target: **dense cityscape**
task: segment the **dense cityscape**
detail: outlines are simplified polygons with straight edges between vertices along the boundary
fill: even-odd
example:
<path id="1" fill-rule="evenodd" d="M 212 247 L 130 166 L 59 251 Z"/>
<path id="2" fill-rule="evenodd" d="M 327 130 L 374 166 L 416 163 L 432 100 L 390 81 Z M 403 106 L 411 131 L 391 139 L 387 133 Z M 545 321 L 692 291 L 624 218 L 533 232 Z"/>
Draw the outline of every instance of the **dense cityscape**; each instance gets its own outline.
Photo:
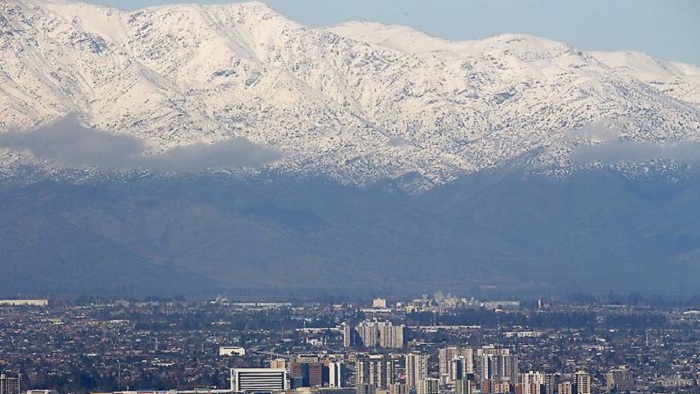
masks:
<path id="1" fill-rule="evenodd" d="M 174 391 L 195 392 L 317 392 L 371 394 L 497 393 L 538 394 L 586 394 L 608 392 L 698 392 L 700 312 L 691 305 L 673 305 L 647 302 L 631 297 L 617 302 L 581 301 L 488 301 L 439 295 L 389 303 L 384 299 L 335 303 L 323 302 L 237 302 L 224 298 L 206 301 L 164 300 L 89 300 L 66 302 L 47 300 L 5 300 L 0 308 L 0 394 Z"/>

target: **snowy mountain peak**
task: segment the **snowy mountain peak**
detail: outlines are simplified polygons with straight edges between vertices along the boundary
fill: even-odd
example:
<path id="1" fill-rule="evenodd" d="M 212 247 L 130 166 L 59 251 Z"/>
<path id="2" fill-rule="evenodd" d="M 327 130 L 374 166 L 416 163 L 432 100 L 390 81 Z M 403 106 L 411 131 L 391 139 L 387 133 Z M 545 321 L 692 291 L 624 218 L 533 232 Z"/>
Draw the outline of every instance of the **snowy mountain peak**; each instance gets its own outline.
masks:
<path id="1" fill-rule="evenodd" d="M 424 53 L 451 50 L 455 48 L 455 43 L 436 37 L 431 36 L 421 31 L 406 26 L 386 25 L 375 22 L 364 22 L 353 21 L 323 28 L 323 30 L 334 34 L 381 48 L 403 52 L 416 53 Z"/>
<path id="2" fill-rule="evenodd" d="M 315 30 L 286 19 L 261 2 L 214 5 L 159 6 L 131 12 L 63 0 L 40 1 L 12 0 L 0 4 L 0 131 L 34 128 L 75 113 L 90 127 L 131 138 L 143 145 L 144 155 L 159 155 L 189 146 L 242 140 L 279 153 L 279 159 L 264 165 L 289 173 L 322 173 L 347 183 L 366 184 L 390 177 L 419 189 L 451 181 L 460 175 L 498 165 L 537 152 L 528 164 L 540 168 L 569 168 L 577 148 L 602 143 L 584 131 L 596 125 L 613 130 L 614 142 L 700 141 L 700 73 L 696 67 L 657 60 L 642 54 L 586 53 L 560 42 L 521 34 L 505 34 L 479 41 L 451 42 L 405 27 L 353 22 Z M 53 157 L 45 157 L 29 144 L 0 149 L 3 168 L 38 162 L 61 166 Z"/>
<path id="3" fill-rule="evenodd" d="M 323 30 L 344 37 L 381 48 L 416 54 L 437 53 L 443 52 L 465 56 L 479 51 L 494 50 L 512 50 L 536 52 L 574 50 L 569 45 L 547 39 L 524 34 L 504 34 L 477 41 L 451 41 L 430 35 L 421 31 L 405 26 L 385 25 L 375 22 L 358 22 L 352 21 L 324 28 Z"/>

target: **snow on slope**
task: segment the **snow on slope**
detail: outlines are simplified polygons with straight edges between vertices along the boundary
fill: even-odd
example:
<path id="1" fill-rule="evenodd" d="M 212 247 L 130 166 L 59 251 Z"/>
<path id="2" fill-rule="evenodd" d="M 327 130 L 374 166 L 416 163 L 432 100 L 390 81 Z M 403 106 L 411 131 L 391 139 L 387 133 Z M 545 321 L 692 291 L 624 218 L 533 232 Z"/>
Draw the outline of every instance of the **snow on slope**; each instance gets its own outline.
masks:
<path id="1" fill-rule="evenodd" d="M 654 58 L 646 54 L 637 52 L 595 52 L 591 54 L 621 76 L 627 76 L 638 79 L 648 84 L 659 91 L 670 96 L 700 106 L 700 67 L 674 62 L 665 62 Z"/>
<path id="2" fill-rule="evenodd" d="M 475 46 L 473 42 L 451 42 L 440 38 L 434 37 L 413 28 L 402 26 L 391 26 L 373 22 L 359 22 L 353 21 L 321 29 L 322 30 L 381 48 L 414 54 L 441 53 L 448 56 L 473 51 Z"/>
<path id="3" fill-rule="evenodd" d="M 570 152 L 578 145 L 594 142 L 576 131 L 599 122 L 613 127 L 621 139 L 643 141 L 700 140 L 700 111 L 698 107 L 697 69 L 687 65 L 661 63 L 634 53 L 623 59 L 614 54 L 586 53 L 561 43 L 525 35 L 503 35 L 480 41 L 448 42 L 408 28 L 355 22 L 321 29 L 311 29 L 288 20 L 260 2 L 212 6 L 190 5 L 152 7 L 132 12 L 62 0 L 8 0 L 0 4 L 0 131 L 35 127 L 75 111 L 92 127 L 142 138 L 153 154 L 187 144 L 216 142 L 239 136 L 282 151 L 284 157 L 272 166 L 291 172 L 323 173 L 345 182 L 364 184 L 384 178 L 419 177 L 423 188 L 450 181 L 458 175 L 497 165 L 538 148 L 540 165 L 568 165 Z M 16 152 L 3 151 L 5 162 L 17 157 Z"/>

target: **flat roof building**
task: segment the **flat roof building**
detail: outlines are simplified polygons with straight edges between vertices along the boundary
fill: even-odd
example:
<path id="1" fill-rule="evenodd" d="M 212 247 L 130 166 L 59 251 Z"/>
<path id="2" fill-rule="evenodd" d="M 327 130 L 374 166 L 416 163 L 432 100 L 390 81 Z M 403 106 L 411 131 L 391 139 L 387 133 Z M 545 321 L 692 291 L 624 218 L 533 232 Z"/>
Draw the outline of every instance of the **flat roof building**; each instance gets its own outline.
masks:
<path id="1" fill-rule="evenodd" d="M 43 307 L 48 306 L 49 302 L 48 299 L 4 299 L 0 301 L 0 306 L 39 306 Z"/>
<path id="2" fill-rule="evenodd" d="M 289 389 L 286 369 L 260 368 L 233 368 L 231 371 L 231 391 L 241 393 L 277 393 L 285 391 Z"/>

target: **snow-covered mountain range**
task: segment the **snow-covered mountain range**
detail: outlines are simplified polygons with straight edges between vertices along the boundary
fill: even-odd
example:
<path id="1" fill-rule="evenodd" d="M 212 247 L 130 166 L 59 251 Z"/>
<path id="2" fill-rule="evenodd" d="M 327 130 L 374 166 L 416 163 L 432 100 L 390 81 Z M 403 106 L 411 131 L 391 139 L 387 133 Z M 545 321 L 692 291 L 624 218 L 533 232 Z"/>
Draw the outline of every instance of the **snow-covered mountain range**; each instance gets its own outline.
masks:
<path id="1" fill-rule="evenodd" d="M 64 0 L 4 0 L 0 5 L 0 133 L 17 132 L 49 124 L 70 114 L 77 114 L 86 126 L 142 141 L 145 154 L 153 156 L 194 144 L 212 144 L 237 138 L 280 152 L 267 167 L 293 173 L 321 173 L 345 183 L 366 184 L 385 178 L 418 178 L 419 189 L 446 183 L 461 175 L 501 164 L 531 152 L 538 152 L 530 164 L 539 168 L 568 168 L 578 147 L 625 142 L 657 145 L 700 142 L 700 68 L 685 64 L 660 61 L 644 54 L 584 52 L 563 43 L 525 35 L 502 35 L 480 41 L 448 42 L 405 27 L 353 22 L 320 29 L 308 28 L 285 18 L 261 2 L 209 6 L 189 5 L 154 7 L 131 12 Z M 2 148 L 0 159 L 5 170 L 38 160 L 30 150 Z"/>

